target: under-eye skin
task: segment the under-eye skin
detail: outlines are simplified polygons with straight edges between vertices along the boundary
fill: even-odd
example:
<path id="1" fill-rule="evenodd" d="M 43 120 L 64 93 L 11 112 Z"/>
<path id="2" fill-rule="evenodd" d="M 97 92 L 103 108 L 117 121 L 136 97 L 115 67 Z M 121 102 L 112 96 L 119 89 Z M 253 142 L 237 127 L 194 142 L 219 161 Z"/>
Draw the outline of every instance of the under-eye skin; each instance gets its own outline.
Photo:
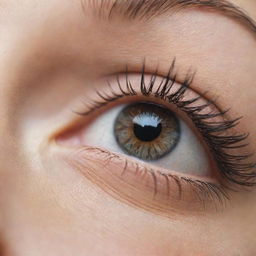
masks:
<path id="1" fill-rule="evenodd" d="M 226 111 L 220 109 L 213 100 L 210 100 L 194 91 L 191 86 L 195 74 L 188 73 L 187 77 L 180 83 L 176 82 L 175 61 L 173 61 L 168 72 L 164 77 L 158 76 L 158 71 L 150 75 L 145 72 L 146 68 L 144 62 L 140 74 L 130 74 L 128 67 L 123 75 L 118 73 L 114 81 L 108 81 L 106 88 L 98 89 L 95 97 L 90 104 L 85 105 L 85 111 L 75 113 L 88 120 L 88 116 L 97 114 L 100 110 L 108 109 L 117 105 L 128 104 L 121 108 L 113 122 L 113 133 L 117 143 L 121 149 L 121 152 L 114 152 L 99 145 L 92 145 L 86 139 L 81 141 L 78 155 L 84 159 L 95 157 L 101 167 L 111 166 L 114 176 L 110 175 L 106 178 L 101 170 L 100 177 L 111 185 L 117 174 L 131 185 L 136 183 L 136 189 L 144 189 L 145 193 L 164 195 L 163 203 L 167 208 L 169 195 L 195 205 L 200 202 L 201 206 L 214 201 L 224 202 L 228 198 L 228 190 L 254 186 L 256 175 L 252 154 L 247 154 L 247 146 L 248 135 L 244 133 L 238 134 L 234 132 L 234 128 L 239 124 L 240 118 L 230 120 Z M 157 164 L 160 158 L 171 160 L 182 138 L 178 113 L 183 113 L 186 118 L 190 120 L 201 139 L 206 157 L 199 158 L 203 166 L 207 162 L 209 166 L 203 172 L 203 176 L 195 172 L 198 170 L 189 170 L 189 173 L 162 166 Z M 124 192 L 124 186 L 115 186 L 118 193 L 130 196 L 130 192 Z M 144 131 L 151 129 L 151 136 L 141 133 L 144 124 Z M 79 134 L 87 134 L 87 129 L 80 129 Z M 159 146 L 157 150 L 150 151 L 152 146 Z M 140 77 L 139 81 L 132 79 L 132 76 Z M 80 160 L 79 168 L 83 168 Z M 149 185 L 148 179 L 151 179 L 151 185 Z M 145 175 L 149 177 L 145 182 Z M 203 163 L 204 158 L 209 158 Z M 102 113 L 96 120 L 101 118 Z M 187 162 L 185 157 L 182 161 Z M 86 123 L 86 127 L 91 125 Z"/>

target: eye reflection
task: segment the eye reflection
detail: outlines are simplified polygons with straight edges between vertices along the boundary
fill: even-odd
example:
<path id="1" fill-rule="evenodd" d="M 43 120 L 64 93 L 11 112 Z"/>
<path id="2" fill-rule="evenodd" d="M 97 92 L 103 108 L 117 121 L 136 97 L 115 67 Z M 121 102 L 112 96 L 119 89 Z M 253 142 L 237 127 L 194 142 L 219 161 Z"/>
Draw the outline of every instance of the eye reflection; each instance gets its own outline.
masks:
<path id="1" fill-rule="evenodd" d="M 128 106 L 120 112 L 116 119 L 114 127 L 114 133 L 118 144 L 122 150 L 131 155 L 143 160 L 157 160 L 161 158 L 172 151 L 178 143 L 180 136 L 180 124 L 174 113 L 162 106 L 150 103 L 136 103 Z"/>
<path id="2" fill-rule="evenodd" d="M 133 124 L 133 128 L 134 134 L 138 139 L 145 142 L 149 142 L 154 140 L 158 138 L 161 133 L 163 128 L 161 119 L 153 113 L 141 113 L 132 120 Z"/>

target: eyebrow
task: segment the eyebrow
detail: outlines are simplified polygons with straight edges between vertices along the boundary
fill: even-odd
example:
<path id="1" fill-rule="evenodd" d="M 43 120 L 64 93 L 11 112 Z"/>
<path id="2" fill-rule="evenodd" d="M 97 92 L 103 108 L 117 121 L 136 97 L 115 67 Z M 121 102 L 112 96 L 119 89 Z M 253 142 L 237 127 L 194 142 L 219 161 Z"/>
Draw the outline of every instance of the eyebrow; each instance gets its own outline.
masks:
<path id="1" fill-rule="evenodd" d="M 125 17 L 123 18 L 134 20 L 134 19 L 149 20 L 156 17 L 160 16 L 168 12 L 176 12 L 185 9 L 201 9 L 210 11 L 214 11 L 221 14 L 233 19 L 237 21 L 245 26 L 256 36 L 256 22 L 239 7 L 233 4 L 226 0 L 82 0 L 84 6 L 86 1 L 93 6 L 94 9 L 100 18 L 106 18 L 110 20 L 116 15 Z"/>

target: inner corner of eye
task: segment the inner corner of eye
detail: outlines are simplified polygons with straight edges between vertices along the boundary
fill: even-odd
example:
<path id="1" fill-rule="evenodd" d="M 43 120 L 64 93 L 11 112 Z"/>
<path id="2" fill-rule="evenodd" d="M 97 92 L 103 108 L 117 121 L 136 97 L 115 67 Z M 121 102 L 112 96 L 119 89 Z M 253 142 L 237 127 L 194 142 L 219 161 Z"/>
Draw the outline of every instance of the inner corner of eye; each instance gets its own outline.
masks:
<path id="1" fill-rule="evenodd" d="M 151 102 L 133 102 L 128 104 L 116 106 L 99 115 L 91 121 L 75 131 L 69 132 L 59 138 L 62 144 L 81 147 L 81 146 L 101 148 L 105 149 L 111 152 L 134 158 L 140 161 L 147 162 L 154 168 L 160 168 L 166 172 L 171 174 L 173 172 L 183 175 L 194 175 L 198 177 L 212 177 L 212 172 L 209 157 L 200 141 L 193 131 L 186 122 L 175 113 L 165 106 Z"/>
<path id="2" fill-rule="evenodd" d="M 57 145 L 69 147 L 73 147 L 80 146 L 81 144 L 81 142 L 79 138 L 79 131 L 78 133 L 77 129 L 71 130 L 73 129 L 68 129 L 66 130 L 61 132 L 55 135 L 53 139 Z"/>

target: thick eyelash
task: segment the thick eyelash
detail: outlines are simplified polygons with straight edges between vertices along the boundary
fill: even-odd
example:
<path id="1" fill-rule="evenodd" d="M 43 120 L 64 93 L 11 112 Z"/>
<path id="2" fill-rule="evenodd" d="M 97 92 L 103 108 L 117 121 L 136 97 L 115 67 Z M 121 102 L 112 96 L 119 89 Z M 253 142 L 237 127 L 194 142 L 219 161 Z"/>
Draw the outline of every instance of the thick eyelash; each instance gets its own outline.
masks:
<path id="1" fill-rule="evenodd" d="M 145 81 L 145 60 L 141 71 L 140 94 L 147 97 L 154 97 L 162 100 L 170 104 L 174 104 L 181 110 L 191 119 L 195 126 L 201 134 L 209 148 L 216 163 L 222 177 L 230 183 L 242 186 L 250 187 L 256 185 L 256 181 L 255 163 L 249 162 L 252 154 L 236 154 L 232 152 L 237 149 L 241 150 L 249 145 L 244 142 L 248 139 L 248 134 L 235 134 L 227 135 L 232 129 L 238 125 L 241 118 L 229 120 L 225 117 L 228 111 L 221 111 L 216 106 L 215 101 L 205 99 L 202 95 L 189 100 L 183 100 L 186 93 L 190 88 L 194 78 L 195 73 L 188 72 L 179 89 L 175 92 L 171 93 L 173 86 L 176 82 L 177 73 L 174 72 L 175 68 L 175 59 L 174 59 L 167 74 L 163 78 L 159 85 L 156 85 L 156 81 L 158 70 L 153 73 L 148 84 Z M 116 78 L 120 93 L 114 91 L 110 83 L 108 83 L 110 91 L 107 95 L 97 91 L 98 96 L 101 98 L 101 101 L 94 101 L 87 112 L 81 115 L 86 115 L 110 103 L 122 98 L 129 96 L 138 96 L 137 92 L 133 87 L 129 79 L 129 71 L 127 66 L 125 74 L 125 86 L 120 84 L 119 75 Z M 209 107 L 212 107 L 218 111 L 216 112 L 201 113 Z M 207 101 L 204 105 L 200 104 L 194 105 L 202 98 Z M 219 117 L 222 120 L 212 121 Z"/>

